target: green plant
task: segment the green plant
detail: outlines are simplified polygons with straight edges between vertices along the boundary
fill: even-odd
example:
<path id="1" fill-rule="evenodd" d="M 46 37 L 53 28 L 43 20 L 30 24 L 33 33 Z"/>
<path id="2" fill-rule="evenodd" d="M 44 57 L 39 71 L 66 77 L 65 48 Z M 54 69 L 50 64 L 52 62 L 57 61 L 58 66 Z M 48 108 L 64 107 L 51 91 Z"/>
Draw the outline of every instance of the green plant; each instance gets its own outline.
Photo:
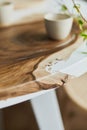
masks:
<path id="1" fill-rule="evenodd" d="M 74 0 L 71 0 L 73 4 L 73 7 L 77 12 L 78 13 L 77 20 L 80 30 L 80 34 L 83 38 L 83 40 L 87 40 L 87 29 L 84 28 L 84 24 L 87 23 L 87 20 L 86 20 L 81 12 L 80 8 L 80 4 L 76 4 Z M 64 3 L 63 0 L 62 0 L 61 4 L 60 3 L 59 4 L 61 5 L 61 11 L 63 11 L 65 13 L 69 13 L 70 15 L 70 13 L 67 6 L 65 4 L 62 4 L 63 3 Z"/>

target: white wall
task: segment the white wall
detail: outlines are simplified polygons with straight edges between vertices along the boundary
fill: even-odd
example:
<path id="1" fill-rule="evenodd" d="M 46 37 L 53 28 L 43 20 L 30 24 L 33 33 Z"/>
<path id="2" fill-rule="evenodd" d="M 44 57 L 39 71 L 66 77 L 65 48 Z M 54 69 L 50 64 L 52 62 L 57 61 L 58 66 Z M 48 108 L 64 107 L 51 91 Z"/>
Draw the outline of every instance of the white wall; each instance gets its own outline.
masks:
<path id="1" fill-rule="evenodd" d="M 46 7 L 47 5 L 47 11 L 50 12 L 57 13 L 61 10 L 60 9 L 59 3 L 62 3 L 66 5 L 71 13 L 76 13 L 75 8 L 74 10 L 72 0 L 47 0 L 48 5 L 47 3 Z M 85 17 L 87 17 L 87 1 L 85 0 L 75 0 L 76 3 L 80 4 L 80 6 L 81 10 Z"/>

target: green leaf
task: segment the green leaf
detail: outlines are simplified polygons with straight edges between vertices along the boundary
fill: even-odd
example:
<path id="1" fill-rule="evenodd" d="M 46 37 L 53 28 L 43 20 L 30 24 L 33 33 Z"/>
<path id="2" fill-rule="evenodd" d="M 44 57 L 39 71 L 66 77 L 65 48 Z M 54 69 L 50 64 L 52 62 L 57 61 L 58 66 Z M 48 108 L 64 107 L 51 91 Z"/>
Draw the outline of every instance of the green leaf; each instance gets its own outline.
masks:
<path id="1" fill-rule="evenodd" d="M 77 8 L 80 9 L 80 4 L 76 4 L 72 7 L 75 8 L 77 11 Z"/>
<path id="2" fill-rule="evenodd" d="M 80 8 L 80 4 L 76 4 L 77 8 L 81 9 Z"/>
<path id="3" fill-rule="evenodd" d="M 87 38 L 87 33 L 83 32 L 80 33 L 80 34 L 83 38 L 85 41 Z"/>
<path id="4" fill-rule="evenodd" d="M 75 8 L 78 13 L 79 13 L 80 5 L 81 4 L 76 4 L 72 7 Z"/>
<path id="5" fill-rule="evenodd" d="M 82 52 L 82 54 L 87 54 L 87 52 Z"/>
<path id="6" fill-rule="evenodd" d="M 79 18 L 78 23 L 81 25 L 83 25 L 83 21 L 80 19 Z"/>
<path id="7" fill-rule="evenodd" d="M 67 11 L 69 9 L 65 6 L 67 5 L 62 5 L 61 10 L 63 11 Z"/>
<path id="8" fill-rule="evenodd" d="M 80 19 L 78 19 L 78 22 L 80 30 L 83 30 L 83 24 L 84 24 L 82 20 Z"/>

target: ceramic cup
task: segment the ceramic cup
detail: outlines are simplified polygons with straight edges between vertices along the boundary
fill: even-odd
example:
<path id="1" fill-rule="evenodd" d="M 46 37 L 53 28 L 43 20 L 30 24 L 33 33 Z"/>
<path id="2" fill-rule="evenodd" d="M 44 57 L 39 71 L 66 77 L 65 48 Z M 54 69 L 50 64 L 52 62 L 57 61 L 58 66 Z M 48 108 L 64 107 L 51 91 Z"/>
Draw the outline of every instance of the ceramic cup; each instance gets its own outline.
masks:
<path id="1" fill-rule="evenodd" d="M 46 14 L 44 18 L 45 20 L 45 25 L 48 36 L 53 39 L 58 40 L 63 40 L 70 34 L 72 27 L 73 21 L 73 17 L 69 15 L 65 14 Z"/>
<path id="2" fill-rule="evenodd" d="M 3 25 L 8 25 L 12 23 L 13 21 L 13 17 L 14 13 L 13 15 L 14 8 L 14 4 L 10 2 L 2 2 L 4 3 L 0 4 L 0 24 Z"/>

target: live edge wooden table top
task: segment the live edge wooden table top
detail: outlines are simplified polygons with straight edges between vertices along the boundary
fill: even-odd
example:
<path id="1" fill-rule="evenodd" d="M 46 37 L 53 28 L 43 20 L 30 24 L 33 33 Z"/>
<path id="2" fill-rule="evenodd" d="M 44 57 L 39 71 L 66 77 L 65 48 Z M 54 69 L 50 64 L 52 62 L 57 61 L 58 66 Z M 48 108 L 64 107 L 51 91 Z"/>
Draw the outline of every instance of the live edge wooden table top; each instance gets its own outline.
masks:
<path id="1" fill-rule="evenodd" d="M 56 87 L 63 86 L 66 81 L 67 81 L 68 77 L 66 74 L 57 73 L 54 75 L 52 75 L 47 72 L 46 73 L 45 67 L 50 64 L 54 60 L 63 59 L 67 59 L 70 55 L 81 43 L 81 38 L 78 37 L 78 33 L 75 31 L 77 27 L 73 27 L 72 32 L 68 38 L 67 38 L 63 41 L 55 41 L 47 37 L 46 31 L 45 30 L 44 21 L 42 20 L 43 21 L 38 21 L 36 22 L 23 25 L 16 26 L 5 28 L 0 28 L 0 99 L 6 99 L 8 98 L 35 92 Z"/>

